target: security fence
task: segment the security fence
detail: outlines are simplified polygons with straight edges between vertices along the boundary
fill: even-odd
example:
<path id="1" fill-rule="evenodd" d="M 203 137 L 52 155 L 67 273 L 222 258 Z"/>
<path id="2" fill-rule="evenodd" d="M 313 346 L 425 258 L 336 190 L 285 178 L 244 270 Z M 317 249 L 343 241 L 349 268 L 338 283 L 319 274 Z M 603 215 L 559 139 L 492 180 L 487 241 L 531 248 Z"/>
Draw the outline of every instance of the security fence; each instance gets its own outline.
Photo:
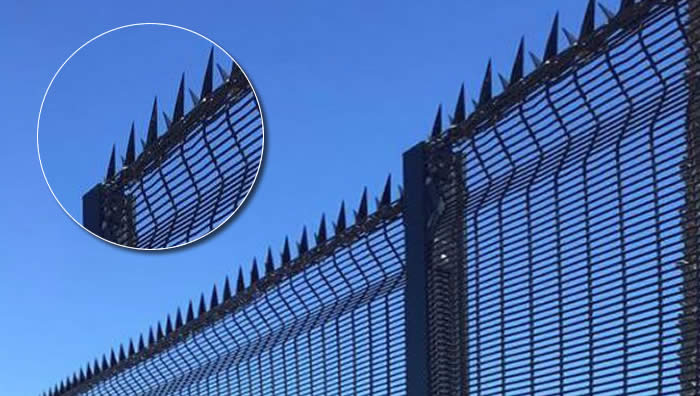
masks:
<path id="1" fill-rule="evenodd" d="M 102 238 L 129 247 L 153 249 L 176 246 L 195 240 L 216 228 L 240 206 L 250 192 L 262 159 L 263 141 L 262 119 L 257 100 L 248 80 L 234 62 L 230 74 L 217 64 L 222 84 L 213 90 L 214 72 L 214 52 L 212 48 L 206 70 L 200 98 L 190 89 L 193 108 L 185 114 L 185 78 L 181 79 L 172 118 L 163 113 L 167 130 L 162 136 L 158 136 L 158 105 L 154 102 L 147 138 L 143 145 L 143 152 L 136 157 L 135 131 L 132 125 L 122 169 L 116 172 L 115 149 L 113 148 L 105 181 L 97 185 L 83 197 L 83 222 L 86 228 Z"/>
<path id="2" fill-rule="evenodd" d="M 278 266 L 269 250 L 262 266 L 254 262 L 247 283 L 240 271 L 234 293 L 227 278 L 220 297 L 215 286 L 208 305 L 202 295 L 197 310 L 193 304 L 137 340 L 91 364 L 49 391 L 49 395 L 132 395 L 327 394 L 356 395 L 551 395 L 556 394 L 699 395 L 700 285 L 697 242 L 698 206 L 698 60 L 700 4 L 697 0 L 624 1 L 616 14 L 602 6 L 607 23 L 596 28 L 596 3 L 590 1 L 579 36 L 564 31 L 572 46 L 559 52 L 557 16 L 542 60 L 531 54 L 535 69 L 525 76 L 525 47 L 521 42 L 510 78 L 499 76 L 505 90 L 494 96 L 490 63 L 474 112 L 468 115 L 463 87 L 448 128 L 442 128 L 442 110 L 438 110 L 430 138 L 405 152 L 403 184 L 399 198 L 393 199 L 390 179 L 371 214 L 366 190 L 349 226 L 343 205 L 329 235 L 323 216 L 311 247 L 306 228 L 298 241 L 295 259 L 286 239 Z"/>

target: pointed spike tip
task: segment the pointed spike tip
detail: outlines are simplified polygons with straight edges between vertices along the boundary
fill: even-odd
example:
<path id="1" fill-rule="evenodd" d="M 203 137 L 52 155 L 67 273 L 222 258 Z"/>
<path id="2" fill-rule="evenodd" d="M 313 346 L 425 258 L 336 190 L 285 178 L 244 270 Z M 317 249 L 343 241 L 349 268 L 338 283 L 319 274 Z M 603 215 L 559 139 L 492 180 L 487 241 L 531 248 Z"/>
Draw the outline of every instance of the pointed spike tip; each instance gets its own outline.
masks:
<path id="1" fill-rule="evenodd" d="M 135 158 L 135 127 L 134 122 L 132 122 L 128 141 L 126 154 L 125 161 L 126 166 L 130 165 L 134 162 Z"/>
<path id="2" fill-rule="evenodd" d="M 389 206 L 390 206 L 391 202 L 391 174 L 389 174 L 386 181 L 380 202 L 380 206 L 384 207 Z"/>
<path id="3" fill-rule="evenodd" d="M 478 105 L 483 105 L 488 102 L 492 99 L 492 62 L 493 61 L 489 60 L 484 78 L 482 85 L 479 102 Z"/>
<path id="4" fill-rule="evenodd" d="M 111 180 L 109 179 L 113 178 L 116 172 L 116 158 L 115 160 L 116 145 L 113 145 L 106 175 L 106 180 Z"/>
<path id="5" fill-rule="evenodd" d="M 200 96 L 204 98 L 212 92 L 213 88 L 213 67 L 214 51 L 214 47 L 212 46 L 209 56 L 208 61 L 205 72 L 204 79 Z"/>
<path id="6" fill-rule="evenodd" d="M 438 108 L 433 125 L 432 131 L 431 134 L 432 137 L 437 137 L 441 134 L 442 130 L 442 105 L 439 105 Z"/>
<path id="7" fill-rule="evenodd" d="M 147 135 L 147 145 L 151 145 L 157 140 L 158 136 L 158 111 L 157 96 L 154 99 Z"/>
<path id="8" fill-rule="evenodd" d="M 318 231 L 316 235 L 316 244 L 319 245 L 325 243 L 327 240 L 327 234 L 326 219 L 325 214 L 323 214 L 320 221 Z"/>
<path id="9" fill-rule="evenodd" d="M 555 57 L 558 53 L 558 46 L 559 24 L 559 13 L 557 12 L 554 19 L 550 33 L 548 39 L 545 51 L 544 60 L 548 61 Z"/>
<path id="10" fill-rule="evenodd" d="M 581 27 L 580 37 L 585 38 L 592 34 L 595 29 L 595 8 L 596 0 L 589 0 L 587 7 Z"/>
<path id="11" fill-rule="evenodd" d="M 510 83 L 512 84 L 522 79 L 524 75 L 524 62 L 525 46 L 524 37 L 522 37 L 516 55 L 516 59 L 515 59 L 511 74 Z"/>
<path id="12" fill-rule="evenodd" d="M 458 96 L 458 98 L 452 122 L 456 124 L 463 122 L 466 118 L 466 111 L 465 94 L 464 83 L 462 83 Z"/>
<path id="13" fill-rule="evenodd" d="M 176 102 L 173 112 L 173 122 L 177 122 L 184 117 L 184 91 L 185 87 L 184 74 L 183 72 L 180 82 L 177 95 Z"/>

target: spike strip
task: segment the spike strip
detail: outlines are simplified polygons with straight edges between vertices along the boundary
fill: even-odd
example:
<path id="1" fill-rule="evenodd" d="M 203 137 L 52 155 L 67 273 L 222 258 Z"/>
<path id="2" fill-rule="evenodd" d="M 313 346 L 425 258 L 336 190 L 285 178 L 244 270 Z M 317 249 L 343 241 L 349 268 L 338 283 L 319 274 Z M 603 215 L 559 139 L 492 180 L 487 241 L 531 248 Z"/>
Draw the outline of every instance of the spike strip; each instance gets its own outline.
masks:
<path id="1" fill-rule="evenodd" d="M 164 154 L 184 140 L 189 131 L 193 130 L 208 114 L 212 114 L 227 98 L 247 93 L 252 87 L 240 68 L 235 68 L 228 80 L 223 83 L 207 96 L 207 100 L 198 103 L 180 120 L 174 120 L 167 131 L 153 142 L 148 142 L 144 150 L 129 167 L 125 168 L 108 178 L 105 184 L 112 188 L 118 189 L 127 185 L 130 181 L 138 179 L 151 168 L 153 163 L 164 160 Z"/>
<path id="2" fill-rule="evenodd" d="M 629 6 L 596 30 L 587 38 L 582 37 L 576 45 L 561 51 L 528 75 L 517 81 L 512 81 L 508 88 L 486 103 L 479 106 L 479 110 L 472 113 L 463 121 L 451 126 L 439 136 L 428 139 L 432 142 L 443 141 L 450 143 L 458 142 L 471 137 L 480 130 L 484 129 L 484 125 L 492 123 L 501 116 L 505 114 L 535 90 L 541 86 L 542 82 L 549 80 L 564 73 L 583 56 L 587 56 L 600 50 L 600 43 L 604 42 L 621 28 L 638 25 L 644 15 L 648 14 L 655 6 L 670 6 L 663 0 L 647 0 Z"/>
<path id="3" fill-rule="evenodd" d="M 159 336 L 157 341 L 148 344 L 144 349 L 135 351 L 134 356 L 130 355 L 107 366 L 103 366 L 101 371 L 93 373 L 92 377 L 73 386 L 69 391 L 60 392 L 56 394 L 63 396 L 83 394 L 103 381 L 177 345 L 181 340 L 185 340 L 214 324 L 224 316 L 234 314 L 256 301 L 258 297 L 276 287 L 280 283 L 301 273 L 311 266 L 330 256 L 338 250 L 351 245 L 373 231 L 383 222 L 391 221 L 401 216 L 403 204 L 401 199 L 397 199 L 388 206 L 381 207 L 367 217 L 363 222 L 350 225 L 338 234 L 328 238 L 326 242 L 309 249 L 306 253 L 291 259 L 286 265 L 282 265 L 272 272 L 267 273 L 254 284 L 240 290 L 228 300 L 222 301 L 215 307 L 211 307 L 207 311 L 203 293 L 200 298 L 200 314 L 191 321 L 187 321 L 180 328 L 176 328 L 166 335 Z M 159 323 L 157 331 L 161 331 Z M 205 311 L 201 311 L 203 305 Z"/>

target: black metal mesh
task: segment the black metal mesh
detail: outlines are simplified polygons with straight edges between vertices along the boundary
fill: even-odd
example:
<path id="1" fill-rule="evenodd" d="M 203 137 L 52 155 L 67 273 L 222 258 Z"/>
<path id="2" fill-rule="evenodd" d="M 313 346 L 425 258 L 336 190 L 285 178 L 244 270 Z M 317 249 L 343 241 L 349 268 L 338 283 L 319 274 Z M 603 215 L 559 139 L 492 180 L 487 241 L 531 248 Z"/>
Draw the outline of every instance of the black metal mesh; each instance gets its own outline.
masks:
<path id="1" fill-rule="evenodd" d="M 689 32 L 688 1 L 648 1 L 635 6 L 639 15 L 633 22 L 603 37 L 593 46 L 569 57 L 572 61 L 555 74 L 527 85 L 523 99 L 467 132 L 453 129 L 436 142 L 451 141 L 453 151 L 462 157 L 466 196 L 461 223 L 465 226 L 468 370 L 465 374 L 469 394 L 490 395 L 515 394 L 681 394 L 691 394 L 697 385 L 697 315 L 697 277 L 696 256 L 688 257 L 688 245 L 695 246 L 696 240 L 688 240 L 687 231 L 695 232 L 696 220 L 687 218 L 688 198 L 686 185 L 689 148 L 689 59 L 697 61 L 697 54 L 690 49 Z M 696 324 L 681 327 L 682 319 Z"/>
<path id="2" fill-rule="evenodd" d="M 324 219 L 314 249 L 308 250 L 305 231 L 295 261 L 285 248 L 280 269 L 266 263 L 266 276 L 258 280 L 256 263 L 247 290 L 240 275 L 238 293 L 206 306 L 202 300 L 199 318 L 179 319 L 155 340 L 74 378 L 50 394 L 128 395 L 315 394 L 433 394 L 437 395 L 664 394 L 699 395 L 700 285 L 698 262 L 700 115 L 697 93 L 700 86 L 700 3 L 696 0 L 648 0 L 638 3 L 623 1 L 623 12 L 558 56 L 551 40 L 546 62 L 528 77 L 519 76 L 503 94 L 494 98 L 485 90 L 476 113 L 465 120 L 459 104 L 454 124 L 442 134 L 437 126 L 430 141 L 415 146 L 405 158 L 407 197 L 391 204 L 389 183 L 375 213 L 368 216 L 366 192 L 352 227 L 345 229 L 344 205 L 333 238 L 326 240 Z M 167 243 L 215 221 L 215 217 L 198 218 L 196 213 L 213 213 L 197 188 L 189 220 L 172 220 L 165 229 L 157 221 L 137 220 L 133 237 L 140 243 Z M 114 194 L 111 215 L 121 216 L 133 209 L 137 219 L 161 209 L 150 207 L 148 181 L 168 180 L 168 166 L 153 165 L 157 171 L 144 174 L 145 183 L 127 187 L 128 194 Z M 209 122 L 187 140 L 212 148 Z M 431 390 L 415 392 L 405 384 L 417 374 L 430 380 L 414 382 Z M 169 151 L 164 163 L 177 163 L 188 144 Z M 242 99 L 231 100 L 232 108 L 248 106 Z M 207 190 L 219 198 L 228 190 Z M 227 121 L 234 111 L 223 105 Z M 207 175 L 214 184 L 216 169 Z"/>
<path id="3" fill-rule="evenodd" d="M 320 394 L 395 395 L 405 394 L 404 319 L 403 286 L 405 282 L 403 228 L 399 205 L 395 203 L 392 207 L 385 207 L 367 219 L 270 273 L 245 290 L 202 313 L 143 351 L 114 365 L 93 382 L 71 390 L 69 394 L 94 395 L 185 395 L 276 394 L 313 395 Z"/>
<path id="4" fill-rule="evenodd" d="M 179 245 L 199 238 L 218 226 L 235 211 L 249 193 L 258 171 L 262 154 L 262 119 L 255 96 L 247 80 L 236 68 L 232 77 L 195 107 L 183 120 L 176 120 L 171 129 L 151 147 L 147 146 L 145 151 L 134 165 L 124 169 L 112 179 L 105 182 L 105 209 L 117 212 L 118 216 L 107 217 L 104 227 L 111 240 L 124 245 L 141 248 L 161 248 Z M 124 197 L 128 197 L 129 205 L 123 205 Z M 125 224 L 124 218 L 129 218 L 130 224 Z"/>

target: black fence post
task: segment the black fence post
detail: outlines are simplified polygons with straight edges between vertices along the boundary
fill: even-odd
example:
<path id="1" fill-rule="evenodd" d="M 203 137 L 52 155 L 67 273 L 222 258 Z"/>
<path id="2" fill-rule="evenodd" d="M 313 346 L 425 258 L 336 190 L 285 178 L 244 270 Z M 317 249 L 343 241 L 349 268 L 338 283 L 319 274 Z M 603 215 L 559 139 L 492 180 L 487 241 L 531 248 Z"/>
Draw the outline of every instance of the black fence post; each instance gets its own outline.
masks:
<path id="1" fill-rule="evenodd" d="M 404 154 L 404 216 L 406 237 L 406 275 L 407 279 L 406 296 L 407 387 L 409 396 L 436 394 L 455 395 L 466 395 L 468 388 L 468 362 L 467 291 L 465 225 L 463 214 L 466 197 L 461 154 L 453 153 L 448 144 L 437 141 L 417 145 Z"/>
<path id="2" fill-rule="evenodd" d="M 99 183 L 82 196 L 82 221 L 85 228 L 96 235 L 104 238 L 102 225 L 104 220 L 104 215 L 102 198 L 103 194 L 101 192 L 103 187 L 102 183 Z"/>
<path id="3" fill-rule="evenodd" d="M 404 214 L 406 246 L 406 279 L 405 302 L 406 334 L 406 383 L 408 396 L 425 396 L 430 394 L 429 369 L 427 266 L 427 206 L 425 200 L 425 143 L 419 143 L 403 155 L 404 190 Z"/>

